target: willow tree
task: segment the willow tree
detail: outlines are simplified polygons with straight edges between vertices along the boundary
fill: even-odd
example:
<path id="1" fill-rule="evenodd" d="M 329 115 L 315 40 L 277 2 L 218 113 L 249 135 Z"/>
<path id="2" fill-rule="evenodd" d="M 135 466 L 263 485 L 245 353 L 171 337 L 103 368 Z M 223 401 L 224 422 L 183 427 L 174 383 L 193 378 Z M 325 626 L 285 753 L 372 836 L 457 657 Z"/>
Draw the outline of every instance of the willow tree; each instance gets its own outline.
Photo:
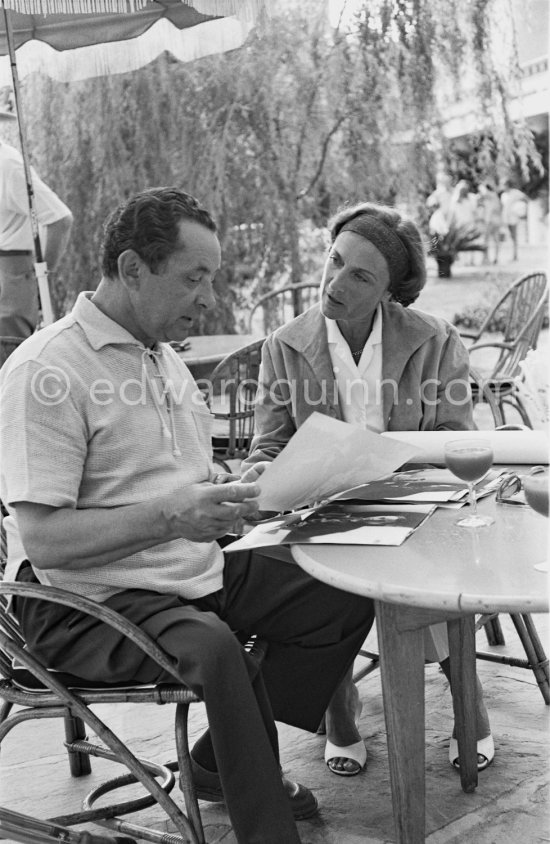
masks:
<path id="1" fill-rule="evenodd" d="M 530 131 L 524 121 L 513 121 L 510 116 L 510 101 L 517 95 L 520 73 L 515 46 L 515 36 L 509 4 L 500 0 L 371 0 L 354 4 L 356 12 L 339 35 L 345 42 L 353 83 L 350 87 L 351 96 L 359 103 L 360 117 L 346 123 L 343 142 L 347 150 L 354 196 L 372 196 L 386 201 L 405 204 L 421 217 L 426 195 L 432 190 L 436 168 L 443 167 L 452 174 L 456 166 L 454 144 L 445 134 L 445 123 L 451 104 L 467 100 L 477 130 L 474 134 L 478 150 L 478 168 L 480 177 L 497 182 L 516 165 L 526 177 L 530 164 L 540 169 L 540 160 Z"/>
<path id="2" fill-rule="evenodd" d="M 303 238 L 343 202 L 367 198 L 403 205 L 418 214 L 431 187 L 437 161 L 449 159 L 449 144 L 443 132 L 442 97 L 457 96 L 466 77 L 469 96 L 479 110 L 479 123 L 491 139 L 485 167 L 505 170 L 514 161 L 536 161 L 531 138 L 524 125 L 510 121 L 507 106 L 517 78 L 510 21 L 499 16 L 503 0 L 356 0 L 354 14 L 338 26 L 330 25 L 326 2 L 280 0 L 265 27 L 256 29 L 242 49 L 182 66 L 165 55 L 145 69 L 129 74 L 67 85 L 36 78 L 24 90 L 33 160 L 41 173 L 70 206 L 76 218 L 72 245 L 59 271 L 58 303 L 61 312 L 69 306 L 79 290 L 96 286 L 98 279 L 98 249 L 102 221 L 117 203 L 141 187 L 174 183 L 192 192 L 210 207 L 218 220 L 224 253 L 220 306 L 200 329 L 207 332 L 234 329 L 234 314 L 247 300 L 284 281 L 299 282 L 311 268 L 311 256 Z M 505 25 L 512 60 L 500 66 L 493 45 Z M 314 250 L 322 253 L 322 244 L 315 242 Z"/>

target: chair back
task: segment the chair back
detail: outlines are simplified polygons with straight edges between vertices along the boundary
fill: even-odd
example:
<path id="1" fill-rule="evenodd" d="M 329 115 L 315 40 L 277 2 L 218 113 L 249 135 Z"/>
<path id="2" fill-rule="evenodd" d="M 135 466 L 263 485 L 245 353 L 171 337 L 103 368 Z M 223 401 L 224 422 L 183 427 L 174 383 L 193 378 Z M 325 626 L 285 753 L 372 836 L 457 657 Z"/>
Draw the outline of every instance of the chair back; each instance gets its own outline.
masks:
<path id="1" fill-rule="evenodd" d="M 25 338 L 21 337 L 3 336 L 5 337 L 0 337 L 0 367 L 3 365 L 9 356 L 15 349 Z"/>
<path id="2" fill-rule="evenodd" d="M 262 348 L 264 339 L 262 338 L 228 355 L 216 366 L 210 377 L 215 394 L 209 400 L 215 420 L 227 422 L 226 431 L 222 436 L 215 433 L 213 439 L 214 457 L 221 462 L 233 459 L 242 459 L 247 456 L 254 429 L 254 403 L 258 385 L 258 379 Z"/>
<path id="3" fill-rule="evenodd" d="M 8 636 L 23 648 L 25 644 L 17 621 L 13 615 L 8 612 L 8 598 L 5 594 L 0 594 L 0 631 Z M 3 580 L 7 563 L 7 537 L 4 523 L 4 519 L 7 513 L 1 501 L 0 502 L 0 584 Z M 13 677 L 14 673 L 13 668 L 13 664 L 11 656 L 0 646 L 0 677 L 9 682 Z M 0 689 L 2 680 L 0 678 Z"/>
<path id="4" fill-rule="evenodd" d="M 255 327 L 264 336 L 306 310 L 318 301 L 320 288 L 319 284 L 308 282 L 296 283 L 271 291 L 260 298 L 253 306 L 250 312 L 248 322 L 248 331 L 253 334 Z"/>
<path id="5" fill-rule="evenodd" d="M 502 412 L 488 381 L 483 378 L 479 371 L 470 366 L 470 383 L 471 387 L 475 421 L 480 429 L 491 429 L 491 424 L 485 425 L 481 419 L 477 418 L 476 410 L 489 410 L 492 418 L 492 426 L 495 428 L 502 426 L 504 422 Z"/>
<path id="6" fill-rule="evenodd" d="M 483 345 L 483 335 L 491 330 L 495 324 L 502 324 L 499 352 L 489 377 L 496 379 L 509 379 L 519 374 L 520 370 L 519 364 L 526 356 L 528 351 L 535 348 L 548 306 L 548 286 L 546 274 L 542 271 L 527 274 L 512 284 L 486 318 L 470 351 L 474 351 L 477 345 Z"/>

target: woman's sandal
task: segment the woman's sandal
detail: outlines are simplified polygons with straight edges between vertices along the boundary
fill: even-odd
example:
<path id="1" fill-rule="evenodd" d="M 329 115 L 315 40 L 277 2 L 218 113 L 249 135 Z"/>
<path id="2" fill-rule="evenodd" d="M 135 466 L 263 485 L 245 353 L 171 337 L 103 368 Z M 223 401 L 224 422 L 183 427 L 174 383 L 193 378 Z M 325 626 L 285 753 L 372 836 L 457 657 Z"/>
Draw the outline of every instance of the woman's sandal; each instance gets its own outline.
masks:
<path id="1" fill-rule="evenodd" d="M 493 762 L 495 754 L 495 750 L 493 738 L 491 734 L 485 738 L 477 741 L 477 757 L 478 761 L 477 768 L 479 772 L 485 769 Z M 458 751 L 458 744 L 456 739 L 451 738 L 449 748 L 449 762 L 455 769 L 460 769 L 460 763 Z"/>
<path id="2" fill-rule="evenodd" d="M 345 747 L 340 747 L 333 744 L 328 740 L 326 741 L 324 758 L 329 770 L 333 773 L 342 776 L 356 776 L 366 768 L 367 760 L 367 751 L 363 739 L 353 744 Z M 344 767 L 335 767 L 341 763 Z"/>

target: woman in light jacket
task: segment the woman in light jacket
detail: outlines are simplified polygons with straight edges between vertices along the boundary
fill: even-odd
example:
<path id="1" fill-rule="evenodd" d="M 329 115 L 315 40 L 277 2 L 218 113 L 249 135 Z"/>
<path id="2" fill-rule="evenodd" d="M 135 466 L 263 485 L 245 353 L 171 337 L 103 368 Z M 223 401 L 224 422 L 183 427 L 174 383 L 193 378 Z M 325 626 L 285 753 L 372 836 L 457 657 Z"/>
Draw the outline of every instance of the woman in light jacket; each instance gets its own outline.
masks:
<path id="1" fill-rule="evenodd" d="M 443 319 L 407 307 L 416 300 L 426 280 L 425 249 L 417 226 L 391 208 L 371 203 L 363 203 L 339 212 L 330 224 L 332 245 L 324 269 L 319 303 L 274 332 L 264 343 L 256 404 L 255 435 L 243 470 L 257 464 L 258 472 L 281 451 L 300 425 L 315 411 L 373 431 L 466 430 L 474 428 L 470 390 L 468 353 L 455 328 Z M 355 724 L 362 707 L 350 671 L 333 696 L 326 714 L 327 739 L 324 757 L 332 773 L 353 777 L 366 767 L 367 751 Z M 477 712 L 478 770 L 488 767 L 494 756 L 494 746 L 481 687 L 478 680 Z M 426 661 L 438 661 L 449 678 L 449 662 L 445 624 L 431 626 L 426 633 Z M 448 754 L 452 765 L 459 766 L 456 740 L 452 737 Z"/>

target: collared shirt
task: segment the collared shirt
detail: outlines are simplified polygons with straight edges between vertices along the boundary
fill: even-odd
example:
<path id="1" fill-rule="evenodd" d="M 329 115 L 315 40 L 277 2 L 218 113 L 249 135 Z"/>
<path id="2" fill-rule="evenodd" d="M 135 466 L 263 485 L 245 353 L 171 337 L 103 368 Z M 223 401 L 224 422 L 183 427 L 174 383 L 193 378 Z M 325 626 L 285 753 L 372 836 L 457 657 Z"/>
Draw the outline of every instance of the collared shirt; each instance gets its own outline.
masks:
<path id="1" fill-rule="evenodd" d="M 24 554 L 18 535 L 13 504 L 22 501 L 78 509 L 123 507 L 167 494 L 183 486 L 207 480 L 212 476 L 211 453 L 211 416 L 187 367 L 168 344 L 160 344 L 153 352 L 96 307 L 87 293 L 80 295 L 71 314 L 33 335 L 12 354 L 0 373 L 0 443 L 1 447 L 0 496 L 11 514 L 7 522 L 9 568 L 6 579 L 13 579 Z M 222 584 L 223 555 L 217 543 L 199 543 L 180 538 L 154 546 L 104 566 L 79 570 L 59 569 L 35 570 L 39 580 L 102 601 L 114 593 L 135 587 L 179 595 L 191 599 L 216 591 Z"/>
<path id="2" fill-rule="evenodd" d="M 325 318 L 329 351 L 338 388 L 339 403 L 344 421 L 379 433 L 384 430 L 384 425 L 381 390 L 382 372 L 382 314 L 380 304 L 376 311 L 371 331 L 357 365 L 354 360 L 349 347 L 342 335 L 335 320 Z"/>
<path id="3" fill-rule="evenodd" d="M 22 157 L 17 149 L 0 141 L 0 250 L 33 250 L 33 240 L 26 183 Z M 47 226 L 70 214 L 70 210 L 48 186 L 41 180 L 36 172 L 31 168 L 35 211 L 38 223 L 42 226 Z"/>

